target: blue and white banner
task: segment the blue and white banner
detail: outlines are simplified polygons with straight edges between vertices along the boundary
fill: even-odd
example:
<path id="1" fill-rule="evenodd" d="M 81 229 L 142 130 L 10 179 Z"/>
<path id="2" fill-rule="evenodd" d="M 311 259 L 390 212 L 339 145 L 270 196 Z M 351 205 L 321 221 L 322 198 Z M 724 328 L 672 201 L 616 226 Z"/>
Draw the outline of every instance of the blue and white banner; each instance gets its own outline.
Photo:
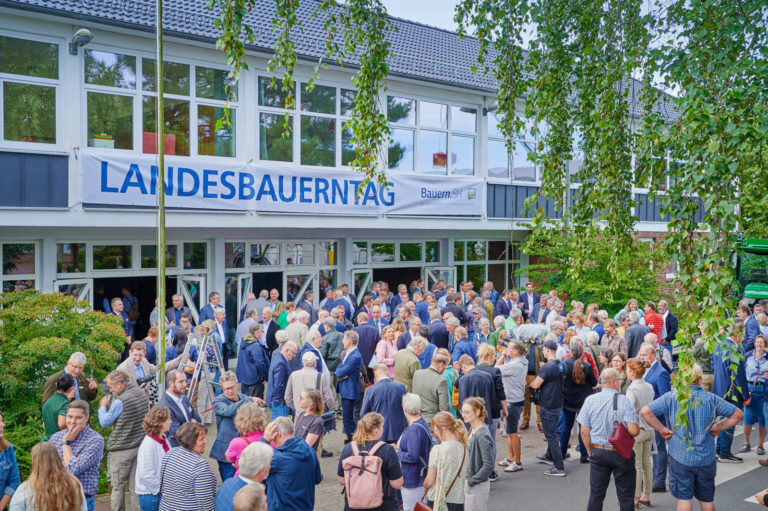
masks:
<path id="1" fill-rule="evenodd" d="M 389 173 L 387 187 L 369 182 L 358 196 L 357 191 L 363 180 L 361 174 L 351 172 L 290 168 L 269 168 L 235 162 L 215 163 L 171 156 L 166 158 L 165 190 L 167 207 L 212 210 L 221 210 L 365 215 L 385 213 L 389 214 L 435 216 L 482 216 L 484 183 L 481 178 L 460 176 L 426 176 L 411 174 Z M 82 203 L 89 204 L 131 206 L 155 206 L 158 181 L 156 160 L 154 156 L 119 154 L 109 151 L 85 151 L 82 156 Z"/>

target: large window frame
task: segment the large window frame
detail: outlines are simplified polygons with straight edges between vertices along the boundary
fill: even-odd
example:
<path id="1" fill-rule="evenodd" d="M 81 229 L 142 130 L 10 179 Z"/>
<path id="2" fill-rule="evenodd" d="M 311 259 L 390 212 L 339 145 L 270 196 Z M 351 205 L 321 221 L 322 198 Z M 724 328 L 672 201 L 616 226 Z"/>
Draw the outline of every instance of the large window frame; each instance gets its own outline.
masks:
<path id="1" fill-rule="evenodd" d="M 481 137 L 479 131 L 479 124 L 481 117 L 482 109 L 480 105 L 450 101 L 407 94 L 400 94 L 396 91 L 391 91 L 386 97 L 385 104 L 389 105 L 390 99 L 398 99 L 414 102 L 414 122 L 388 121 L 390 129 L 411 132 L 413 137 L 413 164 L 411 169 L 397 169 L 389 167 L 391 162 L 387 161 L 388 171 L 393 172 L 412 173 L 424 175 L 445 176 L 477 176 L 479 167 L 479 153 Z M 445 172 L 442 172 L 420 168 L 422 134 L 426 132 L 444 135 L 446 140 L 445 167 Z M 453 155 L 455 139 L 467 138 L 472 140 L 473 148 L 471 173 L 457 172 L 449 155 Z M 422 104 L 445 106 L 445 127 L 429 125 L 422 119 Z M 467 131 L 454 127 L 453 119 L 457 109 L 465 109 L 474 110 L 475 122 L 474 131 Z M 433 163 L 436 157 L 440 153 L 433 153 Z M 387 155 L 391 145 L 386 145 Z"/>
<path id="2" fill-rule="evenodd" d="M 6 284 L 15 281 L 23 281 L 26 288 L 39 289 L 40 284 L 41 262 L 41 257 L 40 242 L 36 240 L 4 240 L 0 242 L 0 293 L 5 292 Z M 6 245 L 33 245 L 34 249 L 34 272 L 28 273 L 6 274 L 3 267 L 5 262 L 4 251 Z M 27 285 L 31 282 L 31 286 Z"/>
<path id="3" fill-rule="evenodd" d="M 0 149 L 13 149 L 25 151 L 30 150 L 43 152 L 60 151 L 64 149 L 63 144 L 64 138 L 63 105 L 62 77 L 65 73 L 63 66 L 63 57 L 66 44 L 64 40 L 59 38 L 0 29 L 0 36 L 25 40 L 33 42 L 42 42 L 57 45 L 57 59 L 58 75 L 56 79 L 6 73 L 0 72 L 0 111 L 4 102 L 4 86 L 6 82 L 26 85 L 54 87 L 55 109 L 55 139 L 54 143 L 9 140 L 5 140 L 5 120 L 4 115 L 0 115 Z"/>
<path id="4" fill-rule="evenodd" d="M 82 115 L 82 126 L 81 135 L 82 147 L 143 154 L 156 154 L 144 153 L 143 146 L 144 98 L 151 98 L 153 106 L 157 97 L 157 91 L 143 89 L 143 59 L 155 60 L 154 55 L 138 51 L 105 45 L 91 45 L 81 52 L 79 59 L 79 69 L 78 80 L 81 87 Z M 200 154 L 198 138 L 198 107 L 227 108 L 226 100 L 197 97 L 196 68 L 208 68 L 224 72 L 230 71 L 220 64 L 180 57 L 166 56 L 164 62 L 188 66 L 189 80 L 189 95 L 164 93 L 164 99 L 188 102 L 189 112 L 189 122 L 187 135 L 189 136 L 189 155 L 173 155 L 177 157 L 189 157 L 229 161 L 235 161 L 242 152 L 241 145 L 242 120 L 238 97 L 234 97 L 228 107 L 233 117 L 234 133 L 234 154 L 230 156 Z M 96 147 L 90 147 L 88 133 L 88 92 L 128 97 L 132 98 L 132 149 Z M 85 76 L 85 59 L 86 51 L 106 52 L 135 58 L 135 82 L 133 88 L 126 88 L 87 83 Z M 156 84 L 158 78 L 154 77 Z"/>
<path id="5" fill-rule="evenodd" d="M 522 260 L 521 242 L 495 238 L 488 239 L 476 238 L 474 239 L 454 239 L 450 248 L 452 256 L 453 265 L 456 269 L 456 279 L 457 283 L 467 280 L 468 266 L 482 266 L 483 283 L 489 280 L 489 265 L 504 265 L 504 282 L 493 281 L 497 292 L 507 288 L 519 289 L 521 284 L 520 278 L 514 273 L 521 268 Z M 491 259 L 491 243 L 506 243 L 503 254 L 506 257 Z M 470 260 L 470 254 L 469 243 L 482 245 L 483 257 L 477 256 Z M 475 292 L 480 288 L 475 285 Z"/>

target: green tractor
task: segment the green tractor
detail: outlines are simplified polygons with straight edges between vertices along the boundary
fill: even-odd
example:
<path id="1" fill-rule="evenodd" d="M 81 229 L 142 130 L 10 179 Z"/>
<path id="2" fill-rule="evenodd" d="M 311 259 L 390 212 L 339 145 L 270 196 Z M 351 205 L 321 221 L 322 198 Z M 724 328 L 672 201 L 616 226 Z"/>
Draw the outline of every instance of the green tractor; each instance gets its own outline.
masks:
<path id="1" fill-rule="evenodd" d="M 737 251 L 736 270 L 736 275 L 738 287 L 738 296 L 748 302 L 751 307 L 759 300 L 768 299 L 768 239 L 761 239 L 748 238 L 740 240 Z"/>

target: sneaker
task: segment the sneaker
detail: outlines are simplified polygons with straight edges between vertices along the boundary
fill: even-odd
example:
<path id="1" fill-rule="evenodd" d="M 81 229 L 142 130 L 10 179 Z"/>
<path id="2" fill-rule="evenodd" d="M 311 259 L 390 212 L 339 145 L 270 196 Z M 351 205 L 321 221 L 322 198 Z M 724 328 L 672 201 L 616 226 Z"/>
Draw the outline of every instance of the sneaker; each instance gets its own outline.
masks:
<path id="1" fill-rule="evenodd" d="M 756 454 L 760 456 L 765 455 L 766 452 L 762 446 L 756 449 Z"/>
<path id="2" fill-rule="evenodd" d="M 326 451 L 324 448 L 321 453 L 321 457 L 323 458 L 327 458 L 335 456 L 334 455 L 332 452 Z"/>
<path id="3" fill-rule="evenodd" d="M 559 470 L 554 467 L 553 467 L 543 473 L 548 476 L 561 477 L 565 477 L 566 475 L 565 471 L 563 470 Z"/>
<path id="4" fill-rule="evenodd" d="M 489 481 L 492 482 L 496 482 L 498 479 L 498 475 L 496 471 L 494 469 L 491 474 L 489 478 Z"/>
<path id="5" fill-rule="evenodd" d="M 751 446 L 749 444 L 745 444 L 739 451 L 741 453 L 746 453 L 750 451 L 751 450 Z"/>
<path id="6" fill-rule="evenodd" d="M 547 457 L 546 454 L 541 454 L 536 456 L 536 459 L 541 463 L 542 463 L 553 466 L 554 464 L 553 460 Z"/>
<path id="7" fill-rule="evenodd" d="M 725 463 L 742 463 L 743 459 L 739 457 L 735 456 L 730 453 L 721 453 L 716 460 Z M 763 460 L 759 460 L 762 462 Z"/>
<path id="8" fill-rule="evenodd" d="M 522 471 L 524 467 L 520 464 L 515 463 L 517 462 L 513 462 L 507 466 L 504 470 L 506 472 L 515 472 Z"/>
<path id="9" fill-rule="evenodd" d="M 505 459 L 502 460 L 498 462 L 498 465 L 503 467 L 507 467 L 515 463 L 514 461 L 509 460 L 505 458 Z"/>

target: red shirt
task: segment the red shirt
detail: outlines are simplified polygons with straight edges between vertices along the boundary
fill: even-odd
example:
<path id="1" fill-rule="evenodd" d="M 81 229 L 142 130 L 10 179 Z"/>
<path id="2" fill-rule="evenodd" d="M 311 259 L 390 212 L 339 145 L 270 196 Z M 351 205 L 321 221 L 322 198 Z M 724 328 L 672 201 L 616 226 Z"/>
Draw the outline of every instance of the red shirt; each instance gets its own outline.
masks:
<path id="1" fill-rule="evenodd" d="M 647 327 L 651 328 L 651 333 L 655 334 L 660 341 L 661 339 L 661 332 L 664 325 L 664 321 L 663 317 L 658 314 L 654 311 L 649 311 L 651 312 L 646 313 L 644 317 Z"/>

